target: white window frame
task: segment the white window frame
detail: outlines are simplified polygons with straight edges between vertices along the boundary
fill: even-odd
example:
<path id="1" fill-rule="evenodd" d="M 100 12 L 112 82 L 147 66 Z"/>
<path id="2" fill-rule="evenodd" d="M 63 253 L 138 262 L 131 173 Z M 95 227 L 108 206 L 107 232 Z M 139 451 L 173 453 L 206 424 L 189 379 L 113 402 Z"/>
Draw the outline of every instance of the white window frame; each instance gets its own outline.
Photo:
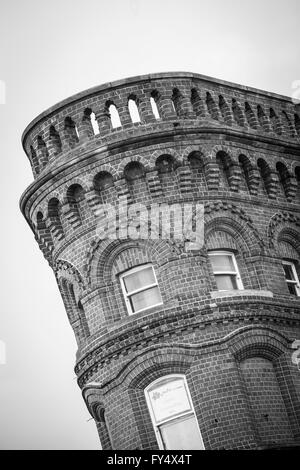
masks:
<path id="1" fill-rule="evenodd" d="M 235 276 L 237 287 L 237 289 L 229 289 L 232 290 L 242 290 L 244 289 L 241 277 L 239 271 L 236 259 L 234 253 L 230 251 L 218 250 L 220 251 L 216 250 L 215 251 L 211 251 L 208 253 L 210 257 L 211 256 L 223 255 L 231 257 L 233 264 L 234 268 L 234 271 L 213 271 L 214 276 L 222 275 Z M 220 292 L 224 292 L 228 290 L 222 289 L 218 290 Z M 213 265 L 212 268 L 213 270 Z"/>
<path id="2" fill-rule="evenodd" d="M 180 418 L 184 418 L 194 416 L 197 426 L 199 433 L 201 443 L 204 451 L 205 449 L 204 444 L 196 414 L 194 409 L 193 404 L 186 379 L 185 375 L 179 374 L 173 374 L 169 375 L 163 376 L 156 380 L 146 387 L 144 391 L 148 408 L 158 444 L 160 450 L 166 450 L 161 436 L 160 427 L 164 424 L 179 420 Z M 190 404 L 190 409 L 181 413 L 174 414 L 173 416 L 157 421 L 155 417 L 149 392 L 161 383 L 166 382 L 171 382 L 179 379 L 183 381 L 189 404 Z"/>
<path id="3" fill-rule="evenodd" d="M 282 263 L 291 267 L 294 278 L 294 280 L 290 279 L 287 279 L 286 276 L 285 276 L 285 280 L 287 284 L 291 284 L 295 285 L 296 295 L 296 296 L 300 296 L 300 285 L 298 275 L 296 270 L 295 263 L 291 261 L 285 260 L 283 260 Z M 284 275 L 285 275 L 285 271 L 284 270 Z M 288 293 L 291 295 L 294 295 L 292 294 Z"/>
<path id="4" fill-rule="evenodd" d="M 148 263 L 128 270 L 120 275 L 120 281 L 122 290 L 124 297 L 129 316 L 152 308 L 163 304 L 163 301 L 144 308 L 139 310 L 134 310 L 132 309 L 130 300 L 131 296 L 137 293 L 142 292 L 151 288 L 157 287 L 161 297 L 161 294 L 157 280 L 156 274 L 154 268 L 152 264 Z M 145 269 L 151 267 L 154 276 L 155 282 L 151 284 L 147 285 L 135 290 L 128 293 L 125 286 L 124 278 L 129 275 Z"/>

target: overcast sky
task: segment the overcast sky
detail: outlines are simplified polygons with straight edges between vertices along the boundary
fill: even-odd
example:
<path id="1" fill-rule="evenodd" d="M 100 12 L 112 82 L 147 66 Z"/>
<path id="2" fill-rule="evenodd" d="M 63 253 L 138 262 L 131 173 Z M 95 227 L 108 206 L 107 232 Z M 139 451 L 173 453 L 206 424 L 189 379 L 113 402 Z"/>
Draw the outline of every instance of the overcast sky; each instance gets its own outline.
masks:
<path id="1" fill-rule="evenodd" d="M 0 340 L 5 341 L 7 350 L 7 365 L 0 365 L 0 449 L 95 449 L 99 447 L 96 428 L 86 408 L 77 385 L 74 372 L 76 345 L 53 275 L 18 207 L 20 195 L 33 180 L 29 163 L 20 143 L 22 131 L 36 115 L 60 100 L 92 86 L 130 76 L 163 71 L 191 71 L 291 96 L 293 81 L 300 80 L 300 4 L 298 0 L 85 0 L 0 0 L 0 80 L 6 84 L 5 104 L 0 104 L 1 212 L 1 269 Z"/>

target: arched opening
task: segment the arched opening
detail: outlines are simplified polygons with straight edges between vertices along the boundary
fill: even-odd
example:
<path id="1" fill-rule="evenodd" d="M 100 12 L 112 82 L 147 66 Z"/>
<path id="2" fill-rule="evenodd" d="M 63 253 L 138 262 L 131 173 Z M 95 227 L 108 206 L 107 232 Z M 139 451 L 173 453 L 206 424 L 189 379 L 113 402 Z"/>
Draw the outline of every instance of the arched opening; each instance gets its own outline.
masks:
<path id="1" fill-rule="evenodd" d="M 181 117 L 183 113 L 182 104 L 182 95 L 179 90 L 178 88 L 174 88 L 173 90 L 171 99 L 173 104 L 173 108 L 178 117 Z"/>
<path id="2" fill-rule="evenodd" d="M 273 109 L 274 108 L 270 108 L 270 120 L 273 130 L 277 135 L 281 135 L 282 134 L 282 130 L 280 120 L 279 118 Z"/>
<path id="3" fill-rule="evenodd" d="M 216 156 L 216 161 L 218 165 L 219 169 L 219 173 L 220 177 L 219 181 L 220 183 L 220 187 L 224 189 L 230 189 L 231 163 L 232 163 L 230 158 L 228 154 L 227 153 L 223 151 L 219 151 Z"/>
<path id="4" fill-rule="evenodd" d="M 208 91 L 206 94 L 206 104 L 208 112 L 212 119 L 217 120 L 219 119 L 218 109 L 216 105 L 214 100 L 213 100 L 212 96 Z"/>
<path id="5" fill-rule="evenodd" d="M 45 143 L 42 137 L 38 135 L 37 140 L 37 149 L 39 161 L 41 164 L 43 166 L 48 163 L 49 157 L 48 151 Z"/>
<path id="6" fill-rule="evenodd" d="M 269 121 L 261 105 L 258 105 L 257 108 L 257 114 L 260 125 L 265 132 L 269 132 L 270 130 L 270 126 Z"/>
<path id="7" fill-rule="evenodd" d="M 248 102 L 245 102 L 245 114 L 249 127 L 253 129 L 257 129 L 258 128 L 258 124 L 254 113 L 251 107 Z"/>
<path id="8" fill-rule="evenodd" d="M 244 126 L 244 119 L 242 111 L 237 102 L 233 97 L 232 102 L 232 110 L 234 119 L 237 124 L 242 127 Z"/>
<path id="9" fill-rule="evenodd" d="M 71 117 L 66 117 L 64 123 L 64 131 L 67 142 L 70 148 L 73 148 L 79 141 L 79 135 L 77 127 L 75 123 L 72 119 Z"/>
<path id="10" fill-rule="evenodd" d="M 252 180 L 251 175 L 252 177 L 252 166 L 250 160 L 244 155 L 240 155 L 239 158 L 239 162 L 241 170 L 242 185 L 241 186 L 245 191 L 253 189 L 251 184 Z"/>
<path id="11" fill-rule="evenodd" d="M 54 154 L 58 154 L 61 153 L 62 149 L 62 145 L 59 133 L 58 133 L 53 125 L 50 126 L 49 135 L 50 141 L 54 151 Z"/>
<path id="12" fill-rule="evenodd" d="M 141 122 L 138 106 L 138 104 L 137 97 L 134 95 L 130 95 L 128 99 L 128 108 L 132 123 L 136 123 Z"/>
<path id="13" fill-rule="evenodd" d="M 290 181 L 289 175 L 288 171 L 286 167 L 282 162 L 278 162 L 276 165 L 276 169 L 278 173 L 280 185 L 281 185 L 283 195 L 288 196 L 289 183 Z"/>
<path id="14" fill-rule="evenodd" d="M 173 171 L 174 169 L 174 159 L 171 155 L 165 154 L 163 154 L 157 158 L 155 165 L 159 173 L 169 173 Z"/>
<path id="15" fill-rule="evenodd" d="M 229 106 L 222 95 L 219 95 L 219 108 L 223 118 L 226 124 L 231 125 L 232 125 L 232 114 Z"/>
<path id="16" fill-rule="evenodd" d="M 112 175 L 108 172 L 104 171 L 97 174 L 94 179 L 94 187 L 97 192 L 100 196 L 103 204 L 104 203 L 113 202 L 114 194 L 115 194 L 114 189 L 114 183 Z"/>
<path id="17" fill-rule="evenodd" d="M 192 192 L 198 194 L 207 189 L 206 181 L 204 173 L 204 167 L 203 154 L 199 151 L 192 151 L 188 156 L 188 160 L 191 170 L 192 176 L 191 180 L 192 186 Z"/>
<path id="18" fill-rule="evenodd" d="M 145 171 L 143 166 L 141 163 L 134 161 L 136 162 L 131 162 L 127 164 L 124 170 L 124 175 L 127 182 L 132 199 L 137 202 L 141 202 L 145 200 L 145 195 L 149 194 L 147 186 L 145 179 Z"/>
<path id="19" fill-rule="evenodd" d="M 60 240 L 64 235 L 61 220 L 61 206 L 59 200 L 56 198 L 51 198 L 48 204 L 48 215 L 50 222 L 50 230 L 52 235 L 56 238 Z"/>
<path id="20" fill-rule="evenodd" d="M 30 147 L 30 152 L 31 162 L 34 173 L 34 175 L 38 175 L 40 172 L 39 163 L 36 152 L 35 151 L 32 145 Z"/>
<path id="21" fill-rule="evenodd" d="M 160 93 L 159 95 L 158 91 L 155 90 L 151 92 L 150 101 L 151 106 L 152 110 L 154 116 L 156 120 L 160 119 L 160 115 L 158 107 L 158 103 L 160 98 Z"/>
<path id="22" fill-rule="evenodd" d="M 118 128 L 122 126 L 119 115 L 118 111 L 115 105 L 112 101 L 108 101 L 106 104 L 106 108 L 110 119 L 112 129 L 113 128 L 114 129 Z M 135 111 L 133 111 L 135 114 L 135 118 L 139 120 L 139 115 L 135 113 L 137 112 L 138 114 L 137 107 L 134 107 Z M 131 112 L 130 113 L 132 120 L 132 122 L 138 122 L 138 120 L 134 121 Z M 130 112 L 130 107 L 129 110 Z"/>
<path id="23" fill-rule="evenodd" d="M 68 188 L 67 193 L 67 200 L 74 215 L 77 219 L 82 220 L 83 216 L 83 209 L 82 204 L 84 201 L 84 191 L 81 185 L 77 184 L 73 184 Z"/>
<path id="24" fill-rule="evenodd" d="M 124 174 L 127 181 L 132 182 L 138 179 L 142 179 L 144 176 L 144 168 L 142 164 L 138 162 L 131 162 L 126 165 L 126 166 L 124 170 Z"/>
<path id="25" fill-rule="evenodd" d="M 262 158 L 258 158 L 257 165 L 260 172 L 262 184 L 262 189 L 264 193 L 268 195 L 270 194 L 271 182 L 271 171 L 269 165 Z"/>
<path id="26" fill-rule="evenodd" d="M 191 91 L 191 102 L 193 110 L 195 113 L 197 117 L 204 117 L 205 115 L 205 111 L 204 106 L 199 93 L 197 89 L 195 88 L 194 87 Z"/>
<path id="27" fill-rule="evenodd" d="M 292 137 L 294 137 L 294 131 L 292 123 L 290 119 L 285 111 L 282 111 L 283 120 L 284 126 L 287 136 Z"/>

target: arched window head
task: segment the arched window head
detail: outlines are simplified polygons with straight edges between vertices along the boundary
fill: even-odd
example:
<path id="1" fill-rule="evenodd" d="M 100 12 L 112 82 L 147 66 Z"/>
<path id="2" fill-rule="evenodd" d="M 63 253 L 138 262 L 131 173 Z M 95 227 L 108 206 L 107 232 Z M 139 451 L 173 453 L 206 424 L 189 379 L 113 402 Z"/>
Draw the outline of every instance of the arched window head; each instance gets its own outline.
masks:
<path id="1" fill-rule="evenodd" d="M 38 230 L 39 230 L 43 228 L 45 228 L 45 223 L 43 214 L 40 210 L 37 214 L 36 219 L 36 226 Z"/>
<path id="2" fill-rule="evenodd" d="M 118 128 L 122 126 L 119 115 L 118 111 L 115 105 L 112 101 L 108 101 L 106 104 L 106 108 L 111 122 L 111 126 L 113 129 Z"/>
<path id="3" fill-rule="evenodd" d="M 130 95 L 128 99 L 128 107 L 129 113 L 133 124 L 134 123 L 141 122 L 141 121 L 137 104 L 137 99 L 135 95 Z"/>
<path id="4" fill-rule="evenodd" d="M 258 127 L 258 123 L 254 113 L 251 107 L 248 102 L 245 102 L 245 114 L 248 124 L 250 128 L 257 129 Z"/>
<path id="5" fill-rule="evenodd" d="M 55 153 L 60 153 L 62 150 L 62 145 L 59 133 L 57 131 L 53 125 L 50 126 L 49 135 L 50 141 L 54 149 Z"/>
<path id="6" fill-rule="evenodd" d="M 93 129 L 94 135 L 98 135 L 99 133 L 99 127 L 98 122 L 97 120 L 94 112 L 91 112 L 90 116 L 91 124 Z"/>
<path id="7" fill-rule="evenodd" d="M 199 168 L 203 169 L 203 155 L 198 151 L 192 151 L 188 156 L 188 160 L 190 165 L 192 169 Z"/>
<path id="8" fill-rule="evenodd" d="M 65 136 L 67 138 L 69 146 L 72 148 L 79 142 L 79 135 L 77 127 L 75 123 L 72 119 L 71 117 L 66 117 L 64 122 L 64 126 Z"/>
<path id="9" fill-rule="evenodd" d="M 129 162 L 131 163 L 127 164 L 124 170 L 124 174 L 127 181 L 134 181 L 134 180 L 142 178 L 144 175 L 144 169 L 143 165 L 138 162 Z"/>
<path id="10" fill-rule="evenodd" d="M 100 192 L 113 186 L 113 178 L 111 174 L 105 171 L 104 171 L 97 174 L 94 179 L 94 186 L 97 191 L 101 191 Z"/>
<path id="11" fill-rule="evenodd" d="M 82 121 L 85 125 L 88 136 L 98 135 L 99 133 L 99 127 L 97 119 L 95 114 L 90 108 L 86 108 L 84 112 L 83 118 Z"/>
<path id="12" fill-rule="evenodd" d="M 69 203 L 76 204 L 83 200 L 84 198 L 84 191 L 82 187 L 78 184 L 72 184 L 68 189 L 67 194 L 67 198 Z"/>
<path id="13" fill-rule="evenodd" d="M 263 158 L 259 158 L 257 162 L 257 165 L 261 175 L 265 189 L 268 194 L 270 194 L 271 176 L 271 172 L 270 168 Z"/>
<path id="14" fill-rule="evenodd" d="M 166 173 L 171 172 L 174 168 L 174 160 L 172 156 L 165 154 L 158 157 L 155 165 L 158 170 L 159 173 Z"/>
<path id="15" fill-rule="evenodd" d="M 289 183 L 290 178 L 289 175 L 288 171 L 286 167 L 282 162 L 278 162 L 276 165 L 276 169 L 278 173 L 280 183 L 281 183 L 284 193 L 286 196 L 288 195 Z"/>
<path id="16" fill-rule="evenodd" d="M 197 419 L 194 410 L 193 405 L 187 383 L 184 375 L 167 375 L 151 383 L 145 390 L 145 394 L 148 407 L 158 443 L 160 449 L 185 449 L 204 450 L 204 446 Z"/>
<path id="17" fill-rule="evenodd" d="M 191 102 L 193 110 L 195 113 L 197 117 L 204 117 L 205 115 L 205 111 L 204 106 L 199 93 L 197 89 L 195 88 L 194 87 L 191 91 Z"/>
<path id="18" fill-rule="evenodd" d="M 173 90 L 171 99 L 173 104 L 173 108 L 178 117 L 180 117 L 182 114 L 182 95 L 179 90 L 178 88 L 174 88 Z"/>

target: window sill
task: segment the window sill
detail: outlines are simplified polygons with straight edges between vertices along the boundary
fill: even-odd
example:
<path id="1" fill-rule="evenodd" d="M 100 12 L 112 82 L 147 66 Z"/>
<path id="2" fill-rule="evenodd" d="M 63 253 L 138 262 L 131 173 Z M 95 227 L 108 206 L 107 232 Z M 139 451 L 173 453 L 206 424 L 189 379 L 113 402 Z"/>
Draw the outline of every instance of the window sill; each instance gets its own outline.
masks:
<path id="1" fill-rule="evenodd" d="M 243 289 L 239 290 L 235 290 L 219 291 L 214 291 L 210 292 L 211 298 L 215 299 L 219 298 L 230 297 L 241 297 L 245 296 L 250 297 L 264 297 L 273 298 L 273 294 L 272 292 L 267 290 L 251 289 Z"/>

